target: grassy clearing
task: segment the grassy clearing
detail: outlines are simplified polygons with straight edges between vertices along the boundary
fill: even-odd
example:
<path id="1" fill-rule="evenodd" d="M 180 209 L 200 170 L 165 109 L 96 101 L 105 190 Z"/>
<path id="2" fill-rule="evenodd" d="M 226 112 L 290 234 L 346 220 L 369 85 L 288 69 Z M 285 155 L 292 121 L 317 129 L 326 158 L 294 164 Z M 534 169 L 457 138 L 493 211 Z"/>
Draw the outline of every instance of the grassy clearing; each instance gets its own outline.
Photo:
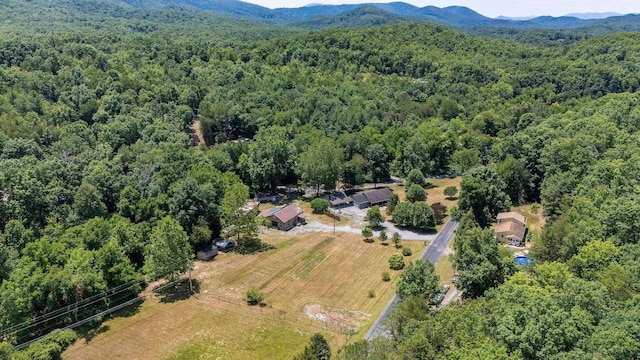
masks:
<path id="1" fill-rule="evenodd" d="M 232 253 L 220 254 L 214 261 L 207 263 L 198 262 L 192 274 L 200 283 L 200 295 L 185 300 L 162 304 L 159 299 L 146 300 L 135 315 L 105 321 L 105 330 L 88 341 L 80 340 L 64 353 L 64 359 L 110 358 L 146 359 L 289 359 L 303 348 L 312 334 L 316 332 L 324 333 L 333 349 L 337 349 L 353 338 L 361 338 L 392 296 L 400 272 L 389 270 L 387 260 L 392 253 L 400 251 L 391 246 L 383 246 L 378 242 L 371 244 L 364 243 L 360 235 L 343 233 L 334 234 L 313 233 L 296 236 L 278 235 L 264 236 L 264 240 L 277 248 L 267 252 L 244 256 Z M 250 307 L 244 303 L 242 293 L 254 285 L 265 294 L 265 307 Z M 331 318 L 332 324 L 312 319 L 304 313 L 311 307 L 321 309 Z M 424 242 L 403 241 L 401 245 L 412 247 L 413 257 L 405 258 L 406 262 L 418 258 L 424 248 Z M 382 271 L 390 271 L 391 282 L 382 282 Z M 345 334 L 350 328 L 357 332 L 353 337 Z M 372 298 L 368 296 L 370 289 L 377 295 Z"/>
<path id="2" fill-rule="evenodd" d="M 542 213 L 543 211 L 541 206 L 537 205 L 538 209 L 535 212 L 533 204 L 527 204 L 519 206 L 513 208 L 512 211 L 515 211 L 527 217 L 527 227 L 535 234 L 539 234 L 541 231 L 545 223 L 545 219 Z"/>
<path id="3" fill-rule="evenodd" d="M 440 259 L 435 266 L 435 270 L 436 274 L 440 277 L 440 285 L 447 284 L 451 284 L 451 280 L 453 276 L 454 271 L 450 257 L 450 255 L 443 255 Z"/>
<path id="4" fill-rule="evenodd" d="M 456 186 L 460 191 L 460 183 L 463 177 L 455 177 L 457 178 L 431 179 L 428 180 L 429 187 L 427 190 L 427 202 L 430 204 L 440 202 L 449 208 L 454 205 L 456 205 L 458 201 L 457 197 L 453 198 L 447 198 L 443 193 L 444 189 L 449 186 Z M 402 185 L 393 185 L 389 187 L 399 196 L 401 201 L 405 201 L 405 187 Z"/>

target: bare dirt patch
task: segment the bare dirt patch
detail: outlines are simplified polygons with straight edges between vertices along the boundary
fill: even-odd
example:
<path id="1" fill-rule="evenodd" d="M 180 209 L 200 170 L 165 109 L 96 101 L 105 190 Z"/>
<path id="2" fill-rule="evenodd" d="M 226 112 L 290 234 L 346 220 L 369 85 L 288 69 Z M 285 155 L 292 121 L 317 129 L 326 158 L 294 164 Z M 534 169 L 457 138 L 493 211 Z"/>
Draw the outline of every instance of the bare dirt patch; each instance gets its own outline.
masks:
<path id="1" fill-rule="evenodd" d="M 345 330 L 345 332 L 350 332 L 358 330 L 362 324 L 363 320 L 367 319 L 372 315 L 357 311 L 345 309 L 339 309 L 315 303 L 304 306 L 304 314 L 311 319 L 325 323 L 331 328 L 340 328 Z"/>

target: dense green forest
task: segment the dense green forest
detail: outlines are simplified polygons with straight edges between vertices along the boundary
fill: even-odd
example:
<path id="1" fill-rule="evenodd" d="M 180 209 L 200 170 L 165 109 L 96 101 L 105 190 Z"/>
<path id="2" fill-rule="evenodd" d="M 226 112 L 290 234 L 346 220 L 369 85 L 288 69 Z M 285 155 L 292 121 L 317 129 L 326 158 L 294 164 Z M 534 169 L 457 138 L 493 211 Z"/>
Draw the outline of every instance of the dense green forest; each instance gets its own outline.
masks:
<path id="1" fill-rule="evenodd" d="M 255 190 L 273 190 L 279 185 L 297 183 L 328 191 L 338 178 L 347 186 L 407 175 L 413 168 L 430 175 L 463 172 L 460 199 L 461 228 L 456 239 L 456 260 L 467 302 L 435 313 L 411 296 L 403 301 L 393 318 L 394 339 L 352 344 L 336 355 L 343 358 L 469 359 L 475 358 L 552 359 L 624 359 L 640 357 L 640 277 L 638 236 L 640 213 L 640 109 L 640 34 L 624 33 L 581 39 L 548 47 L 467 35 L 440 26 L 410 23 L 363 29 L 302 32 L 235 20 L 203 21 L 199 13 L 165 9 L 140 18 L 142 9 L 117 19 L 45 7 L 57 26 L 52 34 L 39 33 L 39 19 L 31 30 L 11 35 L 16 23 L 4 22 L 0 46 L 0 327 L 9 342 L 20 343 L 134 297 L 149 280 L 174 274 L 179 268 L 157 266 L 164 248 L 186 243 L 187 257 L 218 234 L 246 237 L 249 250 L 256 224 L 237 210 Z M 540 202 L 550 220 L 534 243 L 535 268 L 520 273 L 501 254 L 487 227 L 497 212 L 523 202 Z M 16 356 L 33 357 L 58 351 L 71 341 L 65 332 L 58 342 L 47 340 Z M 189 128 L 195 118 L 200 122 L 206 143 L 193 147 Z M 22 1 L 8 1 L 24 19 L 34 16 Z M 39 317 L 66 307 L 61 316 L 42 324 Z M 94 297 L 101 299 L 90 307 L 72 307 Z M 119 296 L 103 296 L 117 288 Z"/>

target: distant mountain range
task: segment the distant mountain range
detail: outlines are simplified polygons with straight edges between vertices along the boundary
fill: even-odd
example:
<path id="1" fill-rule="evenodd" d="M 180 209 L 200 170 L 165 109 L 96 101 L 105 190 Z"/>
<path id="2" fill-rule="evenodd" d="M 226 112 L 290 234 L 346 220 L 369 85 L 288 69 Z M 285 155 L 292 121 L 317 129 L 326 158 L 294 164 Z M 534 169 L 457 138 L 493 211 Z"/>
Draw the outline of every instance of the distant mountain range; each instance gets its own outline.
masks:
<path id="1" fill-rule="evenodd" d="M 572 16 L 556 17 L 546 16 L 523 20 L 500 18 L 489 18 L 465 7 L 455 6 L 440 8 L 432 6 L 418 7 L 402 2 L 351 5 L 310 5 L 298 8 L 286 8 L 272 9 L 236 0 L 0 0 L 0 32 L 44 32 L 82 27 L 88 29 L 113 29 L 143 32 L 159 30 L 185 33 L 203 25 L 215 30 L 234 32 L 259 28 L 263 30 L 250 36 L 269 36 L 286 32 L 296 32 L 302 29 L 355 28 L 394 24 L 402 22 L 426 22 L 444 25 L 479 35 L 508 37 L 518 36 L 519 41 L 527 42 L 541 39 L 539 30 L 547 31 L 543 37 L 554 43 L 559 39 L 563 41 L 567 39 L 579 40 L 581 36 L 626 31 L 640 31 L 640 15 L 608 16 L 613 14 L 576 14 Z M 556 35 L 557 30 L 573 29 L 569 37 Z M 533 34 L 531 40 L 526 34 Z"/>
<path id="2" fill-rule="evenodd" d="M 529 19 L 492 18 L 486 17 L 468 8 L 456 6 L 441 8 L 432 6 L 420 7 L 401 2 L 341 5 L 327 5 L 313 4 L 297 8 L 284 8 L 272 9 L 236 0 L 109 0 L 116 3 L 147 9 L 167 7 L 187 7 L 245 19 L 271 22 L 305 28 L 344 27 L 354 27 L 389 24 L 405 21 L 428 21 L 459 28 L 489 27 L 523 29 L 573 29 L 594 26 L 611 26 L 618 21 L 626 27 L 622 30 L 640 30 L 640 22 L 637 15 L 620 16 L 614 13 L 590 14 L 574 14 L 560 17 L 542 16 Z"/>

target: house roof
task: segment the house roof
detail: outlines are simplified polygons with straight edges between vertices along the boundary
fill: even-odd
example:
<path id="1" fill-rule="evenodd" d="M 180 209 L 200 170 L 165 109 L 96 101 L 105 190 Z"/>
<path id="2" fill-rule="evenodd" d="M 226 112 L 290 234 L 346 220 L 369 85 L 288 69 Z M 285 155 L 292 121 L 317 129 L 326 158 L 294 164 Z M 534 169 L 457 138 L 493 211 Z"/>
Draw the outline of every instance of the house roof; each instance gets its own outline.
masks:
<path id="1" fill-rule="evenodd" d="M 338 192 L 331 194 L 327 195 L 323 198 L 330 202 L 331 206 L 338 206 L 352 203 L 354 201 L 349 197 L 347 196 L 343 193 Z"/>
<path id="2" fill-rule="evenodd" d="M 295 218 L 302 213 L 302 211 L 298 206 L 297 204 L 290 204 L 274 214 L 275 217 L 281 221 L 286 223 L 287 222 Z"/>
<path id="3" fill-rule="evenodd" d="M 273 215 L 284 208 L 284 206 L 276 206 L 276 207 L 269 209 L 262 213 L 263 216 L 265 217 L 269 217 Z"/>
<path id="4" fill-rule="evenodd" d="M 352 197 L 346 197 L 344 198 L 335 198 L 329 201 L 331 205 L 332 206 L 336 206 L 348 204 L 352 203 L 354 201 L 350 198 Z"/>
<path id="5" fill-rule="evenodd" d="M 508 238 L 515 238 L 521 241 L 524 237 L 526 229 L 524 225 L 514 221 L 505 221 L 500 223 L 496 226 L 495 233 L 509 233 Z"/>
<path id="6" fill-rule="evenodd" d="M 360 193 L 353 194 L 351 197 L 354 202 L 359 204 L 369 202 L 369 201 L 365 195 L 364 192 L 358 192 Z"/>
<path id="7" fill-rule="evenodd" d="M 391 190 L 388 187 L 377 189 L 365 191 L 364 194 L 370 203 L 373 204 L 384 202 L 388 201 L 392 194 Z"/>
<path id="8" fill-rule="evenodd" d="M 526 217 L 516 212 L 506 212 L 502 213 L 497 214 L 497 220 L 504 220 L 513 219 L 518 221 L 522 223 L 522 224 L 526 224 Z"/>

